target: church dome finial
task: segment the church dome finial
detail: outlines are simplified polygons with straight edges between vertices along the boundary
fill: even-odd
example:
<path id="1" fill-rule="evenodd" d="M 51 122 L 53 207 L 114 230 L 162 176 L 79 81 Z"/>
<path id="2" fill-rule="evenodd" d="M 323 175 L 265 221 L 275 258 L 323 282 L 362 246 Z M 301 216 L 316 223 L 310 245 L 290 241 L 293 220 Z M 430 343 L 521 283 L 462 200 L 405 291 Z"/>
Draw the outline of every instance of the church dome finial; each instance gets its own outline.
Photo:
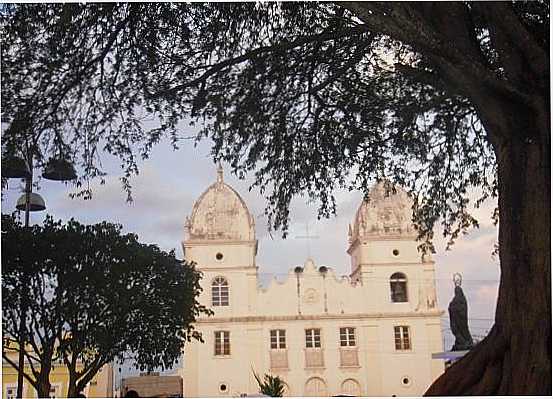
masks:
<path id="1" fill-rule="evenodd" d="M 217 173 L 217 182 L 219 183 L 223 183 L 223 169 L 220 161 L 218 162 Z"/>

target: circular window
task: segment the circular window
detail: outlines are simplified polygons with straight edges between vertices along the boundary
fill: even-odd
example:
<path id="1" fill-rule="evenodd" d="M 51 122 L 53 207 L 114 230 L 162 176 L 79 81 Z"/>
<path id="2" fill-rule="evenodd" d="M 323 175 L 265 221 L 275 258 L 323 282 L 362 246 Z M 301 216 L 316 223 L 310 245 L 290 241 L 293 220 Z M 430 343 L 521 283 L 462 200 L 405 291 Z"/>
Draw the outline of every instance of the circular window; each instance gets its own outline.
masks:
<path id="1" fill-rule="evenodd" d="M 215 257 L 216 257 L 216 259 L 220 261 L 221 260 L 223 259 L 223 254 L 219 252 L 220 253 L 217 253 Z"/>
<path id="2" fill-rule="evenodd" d="M 404 376 L 403 378 L 402 376 L 402 384 L 405 386 L 409 386 L 411 383 L 411 381 L 409 377 L 408 376 Z"/>
<path id="3" fill-rule="evenodd" d="M 394 256 L 398 256 L 399 255 L 399 251 L 398 249 L 394 249 L 392 252 Z"/>
<path id="4" fill-rule="evenodd" d="M 220 392 L 225 392 L 229 389 L 228 388 L 227 384 L 223 383 L 221 383 L 219 387 Z"/>

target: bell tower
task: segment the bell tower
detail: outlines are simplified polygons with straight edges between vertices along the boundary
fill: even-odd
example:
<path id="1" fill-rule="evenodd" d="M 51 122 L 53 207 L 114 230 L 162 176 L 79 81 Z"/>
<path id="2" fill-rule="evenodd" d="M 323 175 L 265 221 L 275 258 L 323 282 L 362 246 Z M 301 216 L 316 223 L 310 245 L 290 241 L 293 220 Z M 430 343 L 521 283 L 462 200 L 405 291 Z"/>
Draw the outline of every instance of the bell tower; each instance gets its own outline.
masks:
<path id="1" fill-rule="evenodd" d="M 182 243 L 185 260 L 195 262 L 197 269 L 203 272 L 202 286 L 203 292 L 200 297 L 200 302 L 212 308 L 213 297 L 209 295 L 212 289 L 213 281 L 226 281 L 229 298 L 229 305 L 219 306 L 215 309 L 216 313 L 222 313 L 228 315 L 234 315 L 247 310 L 247 295 L 232 295 L 239 292 L 250 292 L 250 285 L 256 286 L 256 281 L 257 268 L 256 264 L 257 242 L 255 235 L 255 229 L 254 220 L 245 203 L 237 192 L 230 186 L 224 182 L 223 169 L 219 164 L 215 183 L 208 187 L 195 203 L 190 216 L 186 218 L 185 227 L 185 238 Z"/>
<path id="2" fill-rule="evenodd" d="M 368 198 L 361 203 L 349 231 L 349 247 L 347 252 L 351 257 L 351 278 L 353 282 L 367 287 L 370 292 L 378 292 L 379 306 L 393 305 L 393 309 L 405 311 L 427 309 L 436 307 L 434 279 L 434 264 L 429 255 L 424 257 L 418 250 L 417 234 L 412 221 L 412 201 L 408 194 L 400 187 L 394 187 L 389 181 L 379 181 L 369 192 Z"/>

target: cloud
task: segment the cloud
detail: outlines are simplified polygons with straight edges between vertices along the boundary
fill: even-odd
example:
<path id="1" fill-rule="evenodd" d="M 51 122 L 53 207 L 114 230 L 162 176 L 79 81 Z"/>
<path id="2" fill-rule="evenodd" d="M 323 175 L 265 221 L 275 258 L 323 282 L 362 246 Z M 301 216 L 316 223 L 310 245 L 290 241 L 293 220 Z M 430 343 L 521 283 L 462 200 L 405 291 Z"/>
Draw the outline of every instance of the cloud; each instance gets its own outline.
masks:
<path id="1" fill-rule="evenodd" d="M 495 283 L 493 284 L 484 284 L 479 286 L 476 293 L 476 301 L 487 304 L 490 303 L 494 303 L 497 298 L 499 283 Z"/>

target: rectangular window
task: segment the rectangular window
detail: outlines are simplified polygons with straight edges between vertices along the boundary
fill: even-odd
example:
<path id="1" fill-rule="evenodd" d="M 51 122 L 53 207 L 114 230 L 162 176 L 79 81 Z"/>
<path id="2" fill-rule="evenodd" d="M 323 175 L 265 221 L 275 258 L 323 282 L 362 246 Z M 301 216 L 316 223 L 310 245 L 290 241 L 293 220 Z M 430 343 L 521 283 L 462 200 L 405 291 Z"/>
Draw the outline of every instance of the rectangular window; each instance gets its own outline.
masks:
<path id="1" fill-rule="evenodd" d="M 286 347 L 286 343 L 285 330 L 281 329 L 277 329 L 279 330 L 271 330 L 270 333 L 270 343 L 271 349 L 285 349 Z"/>
<path id="2" fill-rule="evenodd" d="M 230 355 L 230 331 L 215 331 L 214 336 L 215 340 L 214 341 L 214 355 L 219 356 Z"/>
<path id="3" fill-rule="evenodd" d="M 395 346 L 396 350 L 407 350 L 411 349 L 410 339 L 409 328 L 408 326 L 395 326 L 394 328 Z"/>
<path id="4" fill-rule="evenodd" d="M 229 288 L 228 281 L 223 277 L 219 276 L 214 279 L 211 286 L 212 292 L 212 306 L 229 306 Z"/>
<path id="5" fill-rule="evenodd" d="M 17 394 L 17 386 L 15 385 L 9 385 L 5 387 L 5 395 L 6 399 L 15 399 Z"/>
<path id="6" fill-rule="evenodd" d="M 218 287 L 213 289 L 212 300 L 213 306 L 229 306 L 229 294 L 228 287 Z"/>
<path id="7" fill-rule="evenodd" d="M 351 327 L 346 327 L 344 328 L 340 328 L 340 346 L 345 347 L 351 346 L 356 346 L 355 337 L 355 328 Z"/>
<path id="8" fill-rule="evenodd" d="M 306 334 L 306 348 L 320 348 L 321 346 L 320 329 L 307 329 L 305 330 Z"/>

